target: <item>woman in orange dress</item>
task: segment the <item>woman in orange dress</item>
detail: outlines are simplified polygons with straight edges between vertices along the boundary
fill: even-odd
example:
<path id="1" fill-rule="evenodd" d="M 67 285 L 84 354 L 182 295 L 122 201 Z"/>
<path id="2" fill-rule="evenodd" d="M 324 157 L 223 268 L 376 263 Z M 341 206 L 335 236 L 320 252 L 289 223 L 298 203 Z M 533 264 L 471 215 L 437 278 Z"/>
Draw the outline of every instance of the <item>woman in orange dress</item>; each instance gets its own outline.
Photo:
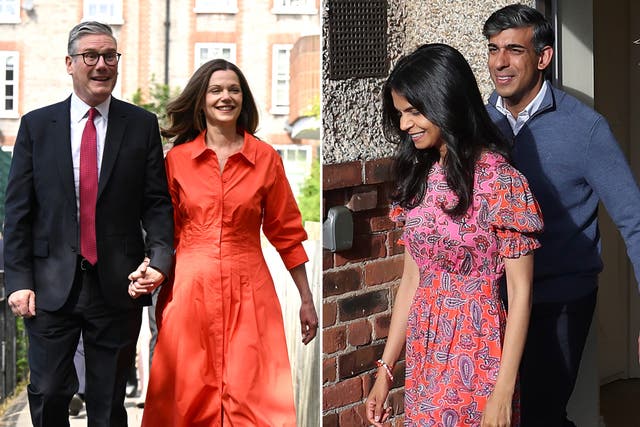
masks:
<path id="1" fill-rule="evenodd" d="M 393 366 L 404 347 L 406 360 L 404 418 L 406 426 L 476 427 L 519 426 L 517 372 L 524 346 L 529 317 L 533 267 L 533 250 L 540 246 L 535 235 L 542 231 L 543 224 L 540 211 L 524 177 L 508 161 L 508 147 L 486 112 L 471 68 L 458 51 L 444 44 L 427 44 L 400 60 L 390 75 L 383 89 L 383 122 L 386 137 L 399 143 L 394 167 L 396 190 L 392 197 L 396 205 L 391 214 L 393 219 L 403 219 L 405 254 L 404 271 L 395 299 L 387 342 L 378 366 L 377 378 L 366 402 L 367 418 L 376 426 L 381 426 L 390 415 L 385 403 L 393 377 Z M 509 311 L 507 315 L 499 296 L 499 282 L 506 275 Z"/>
<path id="2" fill-rule="evenodd" d="M 245 77 L 235 65 L 219 58 L 202 65 L 192 77 L 181 95 L 167 105 L 167 113 L 171 124 L 162 134 L 173 139 L 174 146 L 166 156 L 167 174 L 174 208 L 176 259 L 172 288 L 163 289 L 159 311 L 161 320 L 148 388 L 142 425 L 146 427 L 296 426 L 291 376 L 281 311 L 273 282 L 261 251 L 260 229 L 276 248 L 299 290 L 302 303 L 300 313 L 303 341 L 306 345 L 315 337 L 318 322 L 305 270 L 306 255 L 301 242 L 307 238 L 301 222 L 301 217 L 286 177 L 281 159 L 273 148 L 253 135 L 258 123 L 257 109 Z"/>

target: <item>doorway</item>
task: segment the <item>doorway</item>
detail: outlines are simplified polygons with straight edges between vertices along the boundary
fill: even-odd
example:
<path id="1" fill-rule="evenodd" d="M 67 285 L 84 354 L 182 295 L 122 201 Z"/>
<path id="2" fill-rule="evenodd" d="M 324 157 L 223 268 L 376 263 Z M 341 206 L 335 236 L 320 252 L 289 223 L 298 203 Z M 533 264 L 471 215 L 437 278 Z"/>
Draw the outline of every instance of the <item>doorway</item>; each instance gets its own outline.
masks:
<path id="1" fill-rule="evenodd" d="M 544 4 L 553 10 L 558 36 L 558 54 L 557 83 L 567 91 L 593 107 L 606 117 L 636 176 L 640 177 L 640 62 L 640 46 L 632 43 L 640 38 L 640 4 L 633 0 L 553 0 Z M 603 259 L 605 267 L 600 279 L 597 311 L 582 362 L 580 375 L 569 409 L 571 419 L 582 427 L 603 425 L 599 410 L 600 388 L 605 393 L 614 388 L 606 386 L 632 378 L 640 378 L 640 365 L 638 361 L 638 333 L 640 329 L 640 298 L 633 268 L 628 259 L 625 246 L 615 226 L 604 209 L 600 209 L 600 222 Z"/>

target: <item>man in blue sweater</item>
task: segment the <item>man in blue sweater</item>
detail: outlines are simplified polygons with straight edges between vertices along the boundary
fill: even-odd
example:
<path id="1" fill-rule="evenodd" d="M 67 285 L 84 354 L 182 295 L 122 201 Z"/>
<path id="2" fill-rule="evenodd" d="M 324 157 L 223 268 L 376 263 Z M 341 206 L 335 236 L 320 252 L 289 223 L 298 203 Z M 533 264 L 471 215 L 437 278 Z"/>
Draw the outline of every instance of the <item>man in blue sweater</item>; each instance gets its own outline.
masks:
<path id="1" fill-rule="evenodd" d="M 601 200 L 623 236 L 637 278 L 640 278 L 640 191 L 627 163 L 605 119 L 599 114 L 573 97 L 554 87 L 543 78 L 553 56 L 554 34 L 552 27 L 537 10 L 519 4 L 504 7 L 491 15 L 484 25 L 483 34 L 488 40 L 488 68 L 496 89 L 489 99 L 488 111 L 505 136 L 513 141 L 513 158 L 515 166 L 526 176 L 543 212 L 546 228 L 540 239 L 542 247 L 535 252 L 533 304 L 527 341 L 520 369 L 522 427 L 575 426 L 567 419 L 566 406 L 574 387 L 582 353 L 595 308 L 599 273 L 602 269 L 597 214 L 598 204 Z"/>

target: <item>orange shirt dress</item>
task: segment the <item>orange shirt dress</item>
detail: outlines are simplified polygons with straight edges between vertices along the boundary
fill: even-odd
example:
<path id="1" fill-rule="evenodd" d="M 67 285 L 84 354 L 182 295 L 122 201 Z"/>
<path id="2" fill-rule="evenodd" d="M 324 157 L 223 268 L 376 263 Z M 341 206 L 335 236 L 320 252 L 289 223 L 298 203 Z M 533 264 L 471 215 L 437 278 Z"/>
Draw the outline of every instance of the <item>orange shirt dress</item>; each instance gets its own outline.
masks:
<path id="1" fill-rule="evenodd" d="M 261 251 L 260 228 L 278 251 L 286 267 L 290 269 L 309 260 L 301 243 L 308 237 L 302 226 L 301 216 L 285 174 L 281 158 L 271 146 L 245 132 L 242 150 L 229 158 L 221 172 L 215 151 L 206 148 L 204 131 L 196 139 L 172 148 L 166 158 L 168 180 L 174 208 L 176 259 L 173 287 L 161 312 L 162 321 L 154 354 L 142 425 L 148 427 L 275 426 L 296 426 L 292 382 L 281 310 L 273 282 Z"/>

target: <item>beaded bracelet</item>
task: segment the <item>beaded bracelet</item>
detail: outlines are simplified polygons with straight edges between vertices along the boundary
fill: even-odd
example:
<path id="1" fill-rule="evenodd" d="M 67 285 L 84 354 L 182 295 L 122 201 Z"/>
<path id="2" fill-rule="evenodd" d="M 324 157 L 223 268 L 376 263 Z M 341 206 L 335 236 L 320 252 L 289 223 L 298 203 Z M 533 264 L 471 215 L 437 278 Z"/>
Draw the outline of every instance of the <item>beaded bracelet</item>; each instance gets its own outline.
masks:
<path id="1" fill-rule="evenodd" d="M 393 382 L 394 378 L 392 372 L 392 367 L 391 367 L 385 362 L 381 359 L 376 360 L 376 365 L 378 368 L 382 367 L 385 369 L 387 377 L 388 377 L 391 382 Z"/>

